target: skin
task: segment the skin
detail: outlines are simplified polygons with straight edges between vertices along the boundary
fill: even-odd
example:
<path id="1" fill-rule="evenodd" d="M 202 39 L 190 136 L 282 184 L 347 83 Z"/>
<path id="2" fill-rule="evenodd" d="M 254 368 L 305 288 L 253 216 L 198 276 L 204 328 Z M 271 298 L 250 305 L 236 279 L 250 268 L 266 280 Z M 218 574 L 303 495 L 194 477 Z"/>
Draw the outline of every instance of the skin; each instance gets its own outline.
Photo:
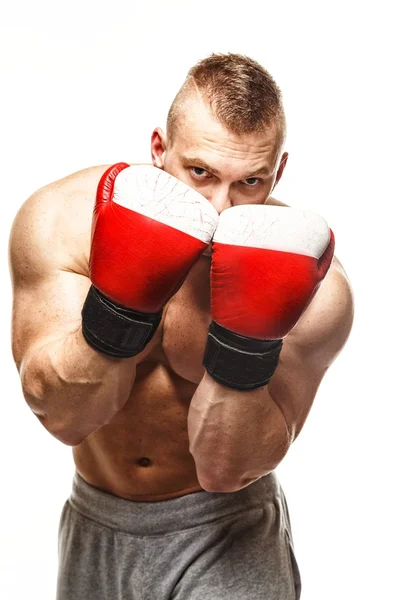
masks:
<path id="1" fill-rule="evenodd" d="M 91 218 L 97 184 L 107 165 L 81 171 L 43 188 L 27 201 L 15 219 L 10 244 L 10 261 L 14 292 L 13 319 L 13 351 L 27 402 L 40 421 L 55 437 L 72 446 L 77 471 L 92 485 L 126 499 L 148 501 L 169 499 L 203 489 L 211 491 L 236 491 L 277 467 L 303 426 L 325 372 L 343 348 L 353 323 L 352 290 L 342 267 L 336 257 L 318 293 L 284 343 L 279 365 L 269 385 L 248 393 L 243 403 L 243 393 L 219 385 L 205 373 L 202 361 L 210 318 L 210 253 L 206 251 L 194 265 L 181 288 L 168 303 L 155 337 L 138 357 L 122 361 L 100 355 L 86 345 L 80 332 L 80 311 L 90 285 L 88 276 Z M 262 133 L 240 137 L 228 131 L 211 114 L 199 95 L 190 98 L 190 110 L 185 110 L 172 144 L 160 128 L 154 130 L 151 142 L 152 164 L 181 179 L 208 199 L 219 213 L 232 205 L 253 203 L 283 205 L 270 195 L 282 175 L 288 158 L 278 141 L 273 127 Z M 81 415 L 96 414 L 95 400 L 99 403 L 97 423 L 94 417 L 87 430 L 75 434 L 72 417 L 76 405 Z M 65 390 L 71 390 L 67 403 L 58 408 L 58 397 L 66 398 Z M 96 385 L 102 389 L 102 395 L 88 394 Z"/>

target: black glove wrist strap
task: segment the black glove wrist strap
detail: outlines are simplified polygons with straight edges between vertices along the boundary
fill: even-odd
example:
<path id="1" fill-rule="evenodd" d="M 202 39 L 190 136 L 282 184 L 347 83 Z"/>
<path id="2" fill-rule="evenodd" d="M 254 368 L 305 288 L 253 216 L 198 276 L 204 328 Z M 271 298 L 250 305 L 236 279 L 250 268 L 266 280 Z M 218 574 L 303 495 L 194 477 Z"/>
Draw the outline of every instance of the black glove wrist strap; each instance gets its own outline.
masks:
<path id="1" fill-rule="evenodd" d="M 239 390 L 252 390 L 264 386 L 269 382 L 277 367 L 283 342 L 282 339 L 272 340 L 259 340 L 239 335 L 228 330 L 213 321 L 210 326 L 203 363 L 210 376 L 223 385 Z"/>
<path id="2" fill-rule="evenodd" d="M 155 314 L 147 314 L 132 310 L 118 305 L 102 294 L 93 284 L 90 288 L 82 310 L 82 333 L 88 344 L 96 350 L 110 356 L 121 358 L 126 358 L 134 356 L 140 353 L 152 338 L 162 318 L 162 311 Z"/>

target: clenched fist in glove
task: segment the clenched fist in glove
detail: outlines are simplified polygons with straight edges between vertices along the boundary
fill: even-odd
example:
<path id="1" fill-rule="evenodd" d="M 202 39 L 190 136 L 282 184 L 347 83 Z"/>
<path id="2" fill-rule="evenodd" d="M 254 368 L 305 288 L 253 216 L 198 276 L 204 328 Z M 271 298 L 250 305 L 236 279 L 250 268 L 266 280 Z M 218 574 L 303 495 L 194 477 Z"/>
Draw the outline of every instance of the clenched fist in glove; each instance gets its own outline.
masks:
<path id="1" fill-rule="evenodd" d="M 221 213 L 213 241 L 211 280 L 211 307 L 212 317 L 203 364 L 210 375 L 221 384 L 240 390 L 252 390 L 267 384 L 271 378 L 277 366 L 283 338 L 291 331 L 314 296 L 326 274 L 333 258 L 334 246 L 334 237 L 325 220 L 316 213 L 285 207 L 261 205 L 242 205 L 227 209 Z"/>
<path id="2" fill-rule="evenodd" d="M 211 240 L 218 221 L 218 213 L 204 197 L 174 177 L 153 166 L 130 166 L 125 163 L 117 163 L 105 172 L 99 183 L 93 217 L 89 274 L 92 284 L 82 311 L 82 332 L 87 342 L 96 350 L 115 357 L 131 357 L 141 352 L 152 337 L 161 320 L 163 307 L 181 286 L 193 264 L 206 249 Z"/>

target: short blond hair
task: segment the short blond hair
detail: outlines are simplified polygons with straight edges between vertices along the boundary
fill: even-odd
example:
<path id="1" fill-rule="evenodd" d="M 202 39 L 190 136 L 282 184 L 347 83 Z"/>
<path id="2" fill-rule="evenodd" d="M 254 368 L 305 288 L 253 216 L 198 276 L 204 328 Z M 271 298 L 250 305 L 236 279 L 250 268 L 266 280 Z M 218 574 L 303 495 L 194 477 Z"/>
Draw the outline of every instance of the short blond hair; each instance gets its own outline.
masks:
<path id="1" fill-rule="evenodd" d="M 167 131 L 169 142 L 173 143 L 174 136 L 181 119 L 186 100 L 196 89 L 208 105 L 215 118 L 234 134 L 242 135 L 258 133 L 274 125 L 283 145 L 286 134 L 286 120 L 282 100 L 281 91 L 268 71 L 255 61 L 244 55 L 227 53 L 229 54 L 214 54 L 202 60 L 190 69 L 185 81 L 173 101 L 168 113 L 167 124 Z"/>

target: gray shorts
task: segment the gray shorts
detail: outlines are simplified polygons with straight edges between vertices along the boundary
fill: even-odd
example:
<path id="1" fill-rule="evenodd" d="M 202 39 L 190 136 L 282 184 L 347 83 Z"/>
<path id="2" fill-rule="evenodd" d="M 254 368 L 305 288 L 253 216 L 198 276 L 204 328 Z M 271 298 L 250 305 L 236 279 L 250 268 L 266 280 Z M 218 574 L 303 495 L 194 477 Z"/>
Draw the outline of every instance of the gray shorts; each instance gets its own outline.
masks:
<path id="1" fill-rule="evenodd" d="M 285 498 L 275 473 L 271 473 L 242 490 L 231 493 L 212 493 L 201 491 L 165 501 L 141 502 L 125 500 L 99 490 L 87 483 L 75 472 L 72 492 L 62 511 L 59 532 L 59 564 L 57 600 L 298 600 L 301 588 L 299 572 L 294 556 L 289 518 Z"/>

